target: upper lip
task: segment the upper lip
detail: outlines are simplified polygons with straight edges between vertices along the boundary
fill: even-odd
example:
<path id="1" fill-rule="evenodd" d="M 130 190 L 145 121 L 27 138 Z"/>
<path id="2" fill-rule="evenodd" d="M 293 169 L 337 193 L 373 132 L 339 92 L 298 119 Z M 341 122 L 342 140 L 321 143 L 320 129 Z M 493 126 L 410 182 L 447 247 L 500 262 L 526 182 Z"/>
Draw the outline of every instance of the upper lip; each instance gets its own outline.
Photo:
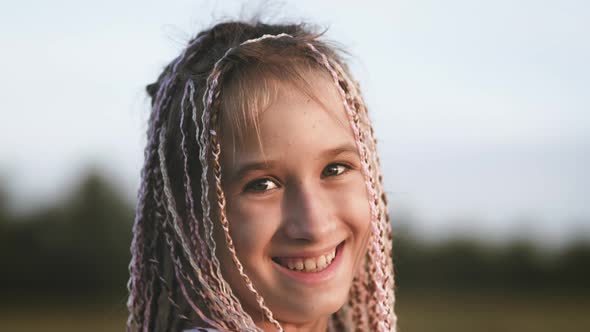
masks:
<path id="1" fill-rule="evenodd" d="M 290 253 L 278 255 L 273 255 L 272 258 L 282 258 L 280 259 L 289 258 L 307 258 L 318 257 L 327 254 L 331 252 L 341 244 L 345 241 L 341 241 L 337 243 L 320 249 L 309 250 L 305 249 L 298 250 L 294 253 Z"/>

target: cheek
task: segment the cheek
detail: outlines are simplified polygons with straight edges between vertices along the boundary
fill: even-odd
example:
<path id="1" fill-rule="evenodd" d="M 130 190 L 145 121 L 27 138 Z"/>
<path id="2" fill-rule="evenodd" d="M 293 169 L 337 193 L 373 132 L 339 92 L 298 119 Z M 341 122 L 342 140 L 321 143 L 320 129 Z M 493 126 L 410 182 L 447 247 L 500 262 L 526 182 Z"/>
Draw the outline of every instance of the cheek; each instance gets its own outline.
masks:
<path id="1" fill-rule="evenodd" d="M 357 233 L 356 235 L 363 235 L 367 231 L 370 224 L 371 218 L 369 199 L 363 177 L 359 174 L 347 187 L 339 191 L 338 207 L 341 214 L 341 218 L 347 222 L 353 231 Z"/>
<path id="2" fill-rule="evenodd" d="M 260 258 L 264 256 L 265 249 L 270 243 L 279 221 L 277 216 L 277 212 L 273 206 L 267 202 L 254 202 L 243 199 L 235 199 L 227 205 L 227 213 L 231 236 L 235 246 L 238 257 L 245 261 Z"/>
<path id="3" fill-rule="evenodd" d="M 268 259 L 266 249 L 271 242 L 274 231 L 274 219 L 270 217 L 272 208 L 260 204 L 232 199 L 228 197 L 226 211 L 231 236 L 237 257 L 243 266 L 248 277 L 256 284 L 260 284 L 264 277 L 267 265 L 263 263 Z M 234 264 L 230 251 L 228 250 L 223 229 L 216 227 L 217 254 L 220 261 L 223 275 L 235 294 L 240 299 L 245 310 L 251 314 L 257 312 L 258 308 L 255 298 L 247 288 L 242 277 Z"/>

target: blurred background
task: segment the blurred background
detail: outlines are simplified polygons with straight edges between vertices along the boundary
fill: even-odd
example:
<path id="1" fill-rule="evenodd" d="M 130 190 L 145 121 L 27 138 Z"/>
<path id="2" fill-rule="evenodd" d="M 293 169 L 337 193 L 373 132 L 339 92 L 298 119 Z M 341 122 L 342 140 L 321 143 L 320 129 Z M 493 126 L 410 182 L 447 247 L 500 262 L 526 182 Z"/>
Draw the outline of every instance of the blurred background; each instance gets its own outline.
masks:
<path id="1" fill-rule="evenodd" d="M 397 309 L 401 331 L 590 331 L 590 64 L 590 4 L 586 1 L 563 0 L 557 1 L 456 1 L 265 1 L 54 1 L 3 2 L 0 12 L 0 115 L 0 331 L 116 331 L 124 329 L 127 273 L 131 227 L 142 159 L 149 105 L 144 89 L 195 33 L 224 18 L 250 18 L 258 14 L 269 21 L 307 21 L 328 29 L 326 38 L 341 43 L 351 54 L 349 61 L 356 77 L 361 81 L 375 124 L 395 233 L 394 256 L 397 272 Z"/>

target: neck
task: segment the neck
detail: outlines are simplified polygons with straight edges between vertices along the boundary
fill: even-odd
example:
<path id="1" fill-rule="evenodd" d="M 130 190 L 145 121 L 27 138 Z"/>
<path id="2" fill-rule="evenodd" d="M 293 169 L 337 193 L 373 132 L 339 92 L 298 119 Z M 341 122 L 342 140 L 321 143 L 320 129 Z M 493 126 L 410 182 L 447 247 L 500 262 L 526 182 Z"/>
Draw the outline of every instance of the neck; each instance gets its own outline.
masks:
<path id="1" fill-rule="evenodd" d="M 280 322 L 285 332 L 324 332 L 328 331 L 328 316 L 311 322 L 301 323 L 296 323 Z M 261 321 L 255 322 L 257 326 L 261 328 L 265 331 L 277 331 L 273 324 L 265 320 L 266 321 Z"/>

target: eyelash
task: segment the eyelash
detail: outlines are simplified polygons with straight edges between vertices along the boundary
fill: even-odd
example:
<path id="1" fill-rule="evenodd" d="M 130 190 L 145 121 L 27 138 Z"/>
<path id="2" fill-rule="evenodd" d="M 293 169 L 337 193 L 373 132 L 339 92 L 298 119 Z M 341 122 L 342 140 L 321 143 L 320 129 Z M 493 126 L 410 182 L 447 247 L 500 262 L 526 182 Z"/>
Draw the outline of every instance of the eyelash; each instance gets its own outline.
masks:
<path id="1" fill-rule="evenodd" d="M 340 176 L 340 175 L 344 174 L 350 170 L 351 168 L 350 166 L 342 163 L 334 163 L 327 165 L 322 171 L 322 177 Z M 324 173 L 328 168 L 332 168 L 330 167 L 338 167 L 336 168 L 342 167 L 342 169 L 339 173 L 331 175 L 325 175 Z"/>
<path id="2" fill-rule="evenodd" d="M 244 191 L 249 192 L 258 193 L 262 193 L 279 187 L 276 183 L 276 181 L 270 178 L 261 178 L 263 179 L 258 179 L 250 182 L 246 185 Z M 267 189 L 262 189 L 262 190 L 253 188 L 257 185 L 263 183 L 267 181 L 275 186 L 275 188 Z"/>
<path id="3" fill-rule="evenodd" d="M 244 190 L 245 192 L 262 193 L 278 188 L 279 186 L 277 183 L 277 181 L 271 178 L 262 178 L 250 182 L 246 185 Z M 348 165 L 343 163 L 331 163 L 323 169 L 321 174 L 321 178 L 334 177 L 342 175 L 348 172 L 352 167 Z M 339 173 L 331 175 L 324 174 L 327 169 L 332 167 L 342 168 Z M 265 182 L 272 183 L 275 187 L 273 188 L 255 189 L 256 185 L 267 183 Z"/>

